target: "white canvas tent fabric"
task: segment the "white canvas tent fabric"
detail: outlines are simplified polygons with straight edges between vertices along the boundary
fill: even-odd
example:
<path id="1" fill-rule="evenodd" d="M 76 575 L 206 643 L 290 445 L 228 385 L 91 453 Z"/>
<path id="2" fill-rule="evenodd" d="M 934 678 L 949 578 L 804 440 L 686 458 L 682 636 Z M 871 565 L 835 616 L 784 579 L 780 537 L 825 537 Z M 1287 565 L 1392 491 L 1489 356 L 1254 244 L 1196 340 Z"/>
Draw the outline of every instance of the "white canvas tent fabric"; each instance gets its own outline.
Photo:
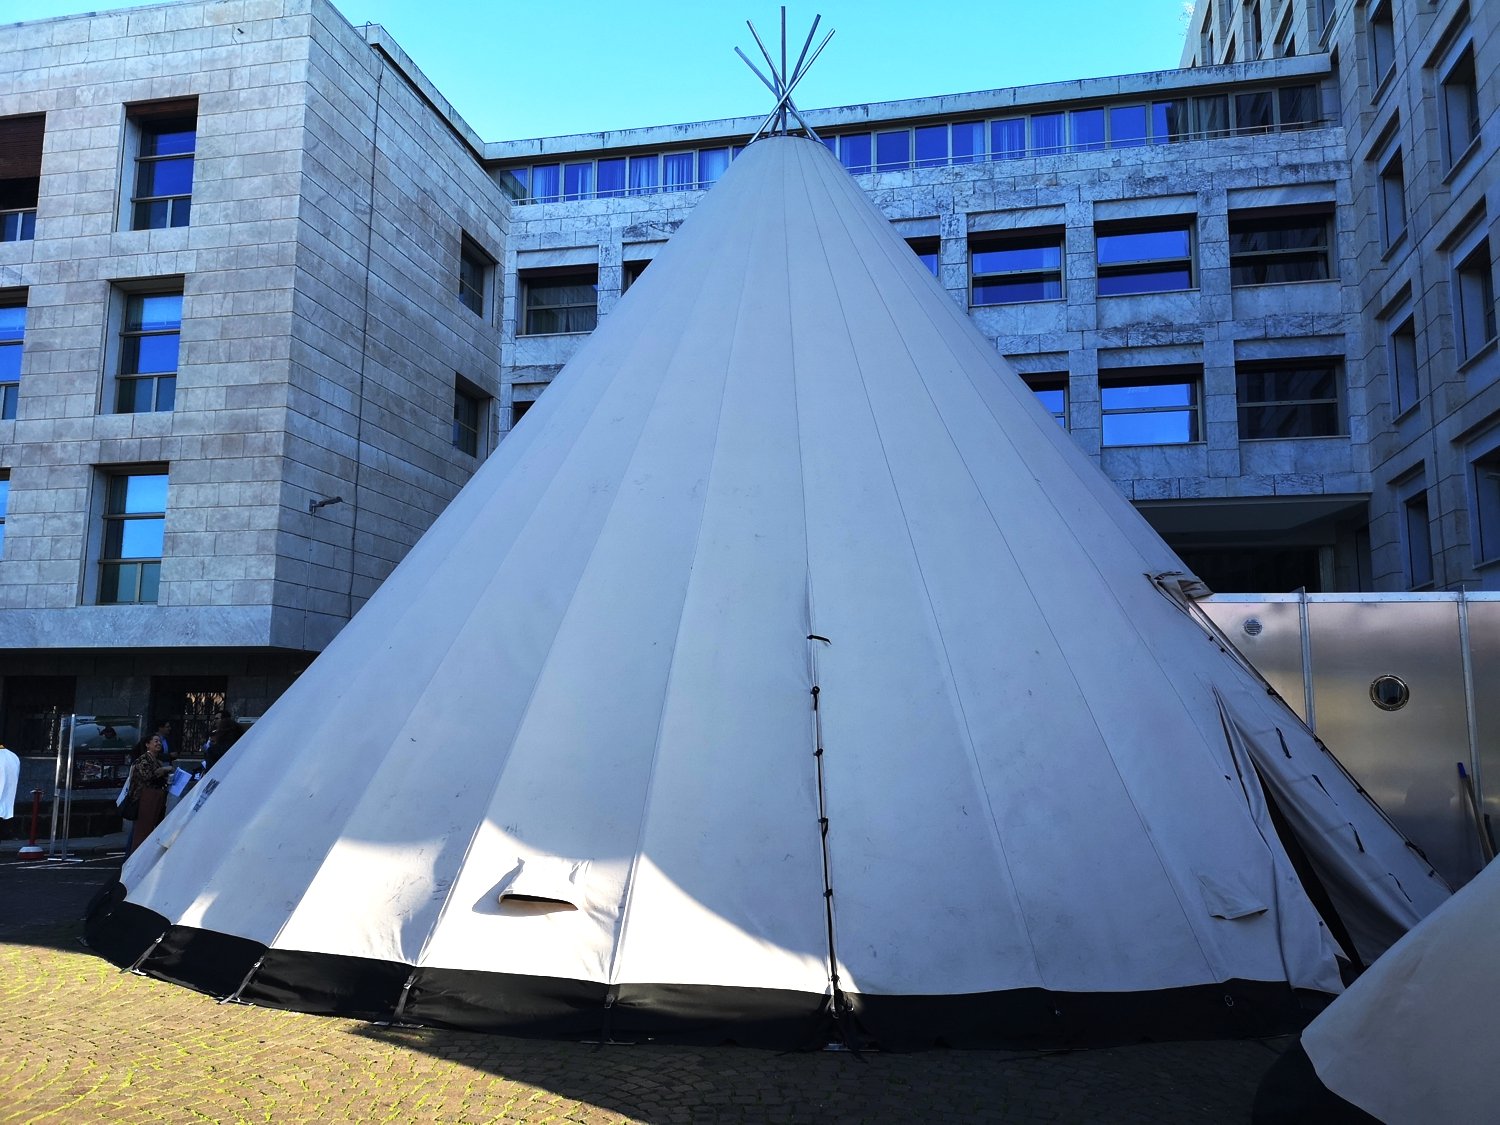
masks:
<path id="1" fill-rule="evenodd" d="M 1263 1030 L 1286 1017 L 1292 989 L 1338 991 L 1337 946 L 1276 835 L 1267 797 L 1293 827 L 1356 955 L 1373 957 L 1446 896 L 1443 885 L 1286 708 L 1187 611 L 1180 562 L 1017 380 L 821 144 L 782 136 L 751 145 L 506 441 L 331 646 L 125 866 L 118 891 L 94 913 L 90 941 L 114 959 L 220 995 L 305 1009 L 517 1032 L 810 1042 L 836 1032 L 883 1042 L 1066 1042 Z"/>
<path id="2" fill-rule="evenodd" d="M 1302 1044 L 1321 1081 L 1338 1096 L 1391 1125 L 1493 1121 L 1500 1110 L 1500 1078 L 1494 1024 L 1500 1005 L 1500 944 L 1495 935 L 1500 912 L 1500 865 L 1492 862 L 1473 880 L 1408 933 L 1303 1031 Z"/>

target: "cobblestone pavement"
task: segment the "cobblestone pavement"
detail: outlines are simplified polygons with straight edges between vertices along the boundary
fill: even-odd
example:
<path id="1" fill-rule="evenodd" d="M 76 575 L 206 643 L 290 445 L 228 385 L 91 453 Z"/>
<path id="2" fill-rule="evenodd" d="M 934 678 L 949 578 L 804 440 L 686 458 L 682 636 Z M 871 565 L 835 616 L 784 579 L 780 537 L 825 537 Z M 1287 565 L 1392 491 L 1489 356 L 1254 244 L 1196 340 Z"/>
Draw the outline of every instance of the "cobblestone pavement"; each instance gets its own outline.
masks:
<path id="1" fill-rule="evenodd" d="M 704 1123 L 959 1122 L 1247 1122 L 1255 1085 L 1284 1045 L 1284 1041 L 1165 1044 L 1054 1054 L 940 1051 L 903 1055 L 824 1053 L 786 1055 L 748 1049 L 558 1044 L 454 1032 L 385 1027 L 215 1002 L 203 995 L 120 971 L 80 946 L 76 918 L 94 889 L 114 876 L 116 860 L 94 859 L 72 866 L 0 863 L 0 1125 L 183 1122 L 681 1122 Z"/>

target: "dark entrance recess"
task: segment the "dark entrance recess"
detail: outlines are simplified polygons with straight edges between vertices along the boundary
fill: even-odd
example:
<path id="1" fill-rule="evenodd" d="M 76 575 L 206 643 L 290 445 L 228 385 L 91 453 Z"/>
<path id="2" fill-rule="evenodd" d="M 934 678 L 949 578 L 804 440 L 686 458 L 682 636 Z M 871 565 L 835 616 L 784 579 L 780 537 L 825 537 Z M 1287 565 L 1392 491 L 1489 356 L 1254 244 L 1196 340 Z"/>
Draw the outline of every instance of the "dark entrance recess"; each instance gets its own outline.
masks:
<path id="1" fill-rule="evenodd" d="M 1286 593 L 1304 589 L 1311 594 L 1323 591 L 1318 547 L 1195 549 L 1177 548 L 1181 560 L 1215 592 L 1234 593 Z"/>
<path id="2" fill-rule="evenodd" d="M 148 730 L 164 719 L 172 722 L 174 737 L 170 752 L 176 757 L 196 758 L 217 721 L 218 713 L 225 707 L 227 698 L 227 676 L 196 676 L 192 677 L 152 677 Z"/>
<path id="3" fill-rule="evenodd" d="M 6 676 L 3 682 L 3 717 L 0 721 L 0 741 L 22 757 L 48 755 L 52 753 L 58 716 L 73 712 L 76 690 L 76 678 L 71 676 Z"/>

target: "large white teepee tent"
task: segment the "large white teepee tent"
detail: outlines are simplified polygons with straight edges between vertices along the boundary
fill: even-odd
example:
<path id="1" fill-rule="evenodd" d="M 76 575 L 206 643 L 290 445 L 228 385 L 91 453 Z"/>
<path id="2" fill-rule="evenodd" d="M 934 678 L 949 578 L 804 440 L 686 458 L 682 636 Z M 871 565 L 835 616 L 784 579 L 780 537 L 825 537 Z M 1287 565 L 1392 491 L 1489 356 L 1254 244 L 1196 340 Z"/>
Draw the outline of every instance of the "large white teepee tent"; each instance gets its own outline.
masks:
<path id="1" fill-rule="evenodd" d="M 1289 712 L 1191 616 L 1175 557 L 1039 406 L 819 143 L 779 136 L 752 144 L 532 411 L 334 643 L 132 859 L 89 923 L 90 942 L 118 962 L 216 994 L 293 1008 L 517 1033 L 815 1043 L 832 1034 L 884 1044 L 1100 1042 L 1147 1036 L 1257 1032 L 1295 1018 L 1294 990 L 1338 991 L 1335 936 L 1368 960 L 1443 899 L 1447 889 Z"/>

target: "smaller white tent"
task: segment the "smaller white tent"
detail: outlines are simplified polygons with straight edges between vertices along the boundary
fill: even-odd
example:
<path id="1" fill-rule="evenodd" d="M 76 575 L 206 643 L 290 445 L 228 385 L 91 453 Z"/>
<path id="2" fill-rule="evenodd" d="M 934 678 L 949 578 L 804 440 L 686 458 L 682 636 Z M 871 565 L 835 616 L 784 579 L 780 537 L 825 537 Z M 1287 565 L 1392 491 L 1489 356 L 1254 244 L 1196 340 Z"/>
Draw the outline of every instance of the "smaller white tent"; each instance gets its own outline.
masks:
<path id="1" fill-rule="evenodd" d="M 1462 1125 L 1500 1120 L 1500 1036 L 1495 1027 L 1500 1014 L 1500 863 L 1491 862 L 1479 875 L 1415 927 L 1305 1029 L 1301 1043 L 1323 1084 L 1347 1101 L 1391 1125 Z"/>

